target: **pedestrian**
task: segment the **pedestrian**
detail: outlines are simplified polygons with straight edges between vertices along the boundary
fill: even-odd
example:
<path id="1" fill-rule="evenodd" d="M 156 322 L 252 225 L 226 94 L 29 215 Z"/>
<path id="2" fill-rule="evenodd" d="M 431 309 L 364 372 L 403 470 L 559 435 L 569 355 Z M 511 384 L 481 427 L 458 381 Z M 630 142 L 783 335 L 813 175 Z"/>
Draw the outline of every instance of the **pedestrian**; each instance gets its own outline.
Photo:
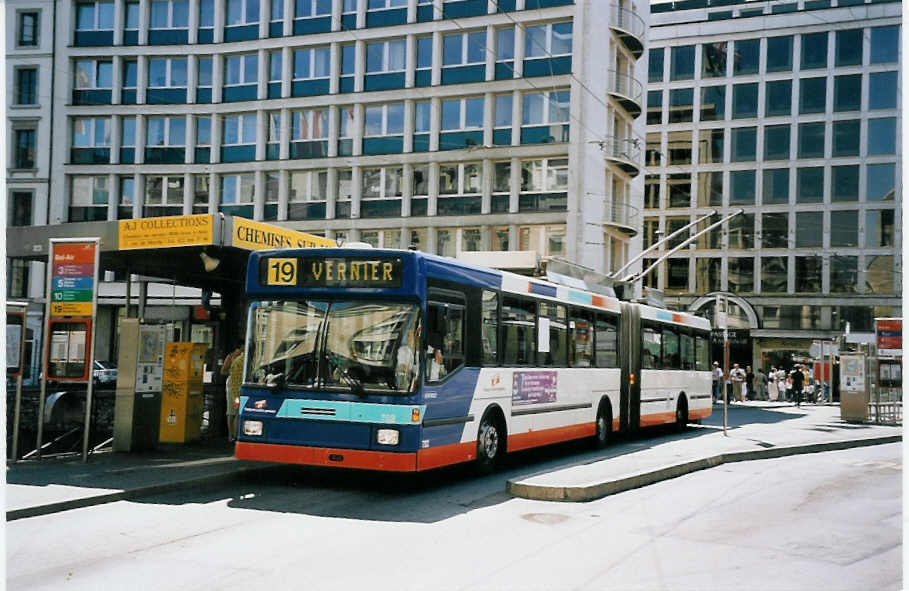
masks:
<path id="1" fill-rule="evenodd" d="M 797 407 L 800 407 L 802 396 L 802 392 L 805 378 L 800 366 L 796 364 L 789 377 L 790 377 L 792 386 L 792 396 L 796 403 Z"/>
<path id="2" fill-rule="evenodd" d="M 767 389 L 768 380 L 767 376 L 759 366 L 754 375 L 754 379 L 753 381 L 756 392 L 756 399 L 761 400 L 769 400 Z"/>
<path id="3" fill-rule="evenodd" d="M 749 400 L 755 400 L 756 398 L 754 387 L 754 374 L 752 370 L 751 366 L 747 366 L 745 372 L 746 376 L 745 380 L 746 388 L 746 398 Z"/>
<path id="4" fill-rule="evenodd" d="M 242 348 L 238 346 L 228 355 L 223 364 L 221 370 L 222 375 L 227 376 L 225 391 L 226 395 L 226 411 L 229 441 L 234 441 L 237 435 L 237 419 L 238 415 L 240 387 L 242 383 L 242 379 L 245 356 Z"/>
<path id="5" fill-rule="evenodd" d="M 713 401 L 717 402 L 722 398 L 722 394 L 723 371 L 719 366 L 719 362 L 715 361 L 713 363 L 712 377 L 713 393 Z"/>
<path id="6" fill-rule="evenodd" d="M 775 366 L 771 366 L 767 376 L 768 382 L 768 395 L 769 400 L 774 401 L 778 399 L 779 391 L 777 372 Z"/>
<path id="7" fill-rule="evenodd" d="M 730 374 L 733 390 L 733 400 L 740 402 L 744 402 L 743 391 L 743 387 L 746 376 L 745 371 L 741 369 L 737 363 L 735 363 Z"/>

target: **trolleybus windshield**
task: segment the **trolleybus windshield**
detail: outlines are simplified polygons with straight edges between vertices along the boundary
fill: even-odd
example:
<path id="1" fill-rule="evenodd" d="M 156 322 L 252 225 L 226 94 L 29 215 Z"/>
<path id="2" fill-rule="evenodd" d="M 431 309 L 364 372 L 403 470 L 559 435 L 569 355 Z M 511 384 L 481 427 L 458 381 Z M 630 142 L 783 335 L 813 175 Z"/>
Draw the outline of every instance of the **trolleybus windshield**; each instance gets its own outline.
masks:
<path id="1" fill-rule="evenodd" d="M 260 301 L 252 304 L 245 383 L 258 385 L 351 392 L 358 394 L 369 392 L 384 394 L 413 392 L 419 382 L 421 315 L 418 305 L 376 301 Z"/>

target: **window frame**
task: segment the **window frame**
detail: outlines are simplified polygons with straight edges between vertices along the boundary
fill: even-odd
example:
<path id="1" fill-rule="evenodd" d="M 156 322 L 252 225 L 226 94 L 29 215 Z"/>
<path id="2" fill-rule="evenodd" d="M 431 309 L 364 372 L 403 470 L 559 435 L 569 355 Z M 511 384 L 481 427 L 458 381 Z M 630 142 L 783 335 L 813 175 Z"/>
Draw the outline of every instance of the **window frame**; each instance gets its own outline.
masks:
<path id="1" fill-rule="evenodd" d="M 329 123 L 330 112 L 328 107 L 323 107 L 319 108 L 299 109 L 291 109 L 290 128 L 290 142 L 303 141 L 320 141 L 327 140 L 329 136 Z M 322 121 L 321 129 L 323 133 L 319 137 L 315 136 L 316 123 L 317 119 Z"/>
<path id="2" fill-rule="evenodd" d="M 186 89 L 188 86 L 188 59 L 185 57 L 174 57 L 156 56 L 148 60 L 147 85 L 147 89 Z M 153 85 L 151 77 L 152 75 L 152 69 L 151 64 L 156 61 L 165 61 L 165 85 L 161 86 Z M 174 85 L 174 61 L 182 61 L 184 64 L 184 74 L 186 78 L 182 85 Z"/>
<path id="3" fill-rule="evenodd" d="M 89 59 L 78 59 L 74 61 L 74 79 L 73 90 L 113 90 L 113 61 L 107 59 L 91 58 Z M 87 86 L 79 86 L 78 72 L 80 63 L 91 64 L 92 69 L 90 79 Z M 100 68 L 105 65 L 109 66 L 110 72 L 110 86 L 98 86 L 98 81 L 100 77 Z"/>
<path id="4" fill-rule="evenodd" d="M 26 9 L 17 11 L 16 16 L 16 48 L 28 48 L 32 47 L 36 48 L 40 46 L 40 32 L 41 10 Z M 26 38 L 24 34 L 26 29 L 25 20 L 30 17 L 34 17 L 32 25 L 32 34 L 31 38 Z"/>
<path id="5" fill-rule="evenodd" d="M 365 75 L 376 75 L 388 73 L 401 73 L 406 71 L 407 67 L 407 59 L 406 38 L 402 39 L 389 39 L 372 41 L 365 43 L 366 63 Z M 369 57 L 370 53 L 370 46 L 382 45 L 382 56 L 380 70 L 370 70 L 370 61 Z M 392 47 L 400 47 L 401 59 L 401 67 L 398 69 L 393 69 L 389 66 L 392 62 Z"/>
<path id="6" fill-rule="evenodd" d="M 572 46 L 567 52 L 555 54 L 552 50 L 555 33 L 554 32 L 554 27 L 560 25 L 568 25 L 571 30 L 571 44 L 573 47 L 573 23 L 570 19 L 566 21 L 557 21 L 523 26 L 525 39 L 525 52 L 524 59 L 534 59 L 553 58 L 572 55 Z M 531 29 L 537 29 L 543 27 L 544 43 L 541 54 L 530 51 L 530 48 L 539 44 L 534 42 L 531 36 Z"/>
<path id="7" fill-rule="evenodd" d="M 79 32 L 86 31 L 113 31 L 115 18 L 114 14 L 115 8 L 115 2 L 112 0 L 96 0 L 87 2 L 75 2 L 75 31 Z M 90 28 L 80 28 L 79 21 L 79 6 L 91 5 L 93 13 L 93 26 Z M 101 28 L 101 5 L 110 4 L 110 28 Z"/>
<path id="8" fill-rule="evenodd" d="M 149 0 L 149 30 L 183 30 L 188 29 L 189 4 L 188 0 Z M 152 24 L 154 5 L 157 3 L 167 3 L 167 15 L 166 19 L 168 24 L 166 26 L 156 27 Z M 187 21 L 185 26 L 177 26 L 174 24 L 176 19 L 174 15 L 176 3 L 182 3 L 186 4 L 186 11 Z"/>
<path id="9" fill-rule="evenodd" d="M 260 22 L 261 6 L 261 0 L 225 0 L 224 7 L 224 25 L 225 29 L 233 27 L 242 27 L 256 25 Z M 240 2 L 240 20 L 236 22 L 230 22 L 230 5 L 232 1 Z M 249 14 L 250 4 L 254 2 L 257 9 L 254 14 L 255 20 L 248 20 L 250 16 Z"/>
<path id="10" fill-rule="evenodd" d="M 259 69 L 258 52 L 253 53 L 249 53 L 229 54 L 224 56 L 224 68 L 223 87 L 226 88 L 255 85 L 258 84 L 258 73 Z M 239 82 L 230 82 L 228 74 L 230 71 L 230 64 L 232 60 L 239 60 L 240 67 L 238 73 Z M 248 77 L 248 63 L 247 59 L 251 57 L 255 58 L 254 79 L 250 81 Z"/>
<path id="11" fill-rule="evenodd" d="M 481 120 L 478 125 L 468 125 L 467 117 L 468 109 L 468 101 L 479 101 L 481 106 L 481 114 L 485 112 L 485 95 L 478 96 L 445 98 L 440 101 L 440 133 L 482 129 L 484 126 L 481 115 Z M 445 118 L 444 114 L 446 104 L 450 105 L 453 104 L 458 104 L 458 127 L 445 127 Z"/>
<path id="12" fill-rule="evenodd" d="M 395 136 L 401 136 L 404 132 L 404 120 L 405 106 L 403 102 L 386 103 L 369 105 L 364 105 L 363 130 L 363 138 Z M 368 129 L 368 112 L 381 108 L 381 133 L 370 133 Z M 393 131 L 389 128 L 391 119 L 390 114 L 392 108 L 396 109 L 400 109 L 400 131 Z"/>
<path id="13" fill-rule="evenodd" d="M 76 148 L 107 148 L 111 147 L 111 137 L 112 133 L 111 124 L 111 118 L 102 116 L 80 116 L 71 118 L 71 147 Z M 89 125 L 88 136 L 89 140 L 87 144 L 76 144 L 76 127 L 80 121 L 86 121 Z M 106 123 L 106 131 L 107 143 L 97 143 L 97 126 L 99 122 Z"/>
<path id="14" fill-rule="evenodd" d="M 32 106 L 38 104 L 39 76 L 39 67 L 29 65 L 27 66 L 15 67 L 14 74 L 15 91 L 13 105 L 16 106 Z M 28 93 L 23 93 L 22 76 L 23 72 L 29 72 L 31 80 L 30 88 Z M 24 101 L 20 99 L 27 98 L 31 97 L 31 101 Z"/>
<path id="15" fill-rule="evenodd" d="M 442 57 L 441 68 L 448 68 L 486 64 L 485 55 L 488 48 L 486 41 L 486 29 L 474 31 L 464 31 L 453 33 L 442 34 Z M 458 62 L 447 63 L 445 47 L 445 40 L 451 38 L 460 37 L 460 54 Z M 470 35 L 483 35 L 483 58 L 476 61 L 469 61 L 470 53 Z"/>
<path id="16" fill-rule="evenodd" d="M 257 117 L 256 112 L 247 112 L 245 113 L 233 113 L 223 115 L 222 122 L 222 130 L 221 147 L 256 145 L 256 139 Z M 227 143 L 228 137 L 227 128 L 236 119 L 237 135 L 237 143 Z M 246 139 L 243 132 L 247 130 L 245 124 L 250 117 L 253 121 L 252 132 L 252 137 L 251 141 L 242 141 Z"/>
<path id="17" fill-rule="evenodd" d="M 331 68 L 330 47 L 326 46 L 310 46 L 312 47 L 293 48 L 293 57 L 291 65 L 291 79 L 295 82 L 299 81 L 327 79 L 331 77 Z M 307 55 L 307 62 L 308 75 L 304 76 L 297 76 L 297 71 L 298 59 L 303 60 L 302 55 Z M 325 65 L 325 74 L 320 76 L 316 76 L 317 56 L 323 56 L 326 61 Z"/>
<path id="18" fill-rule="evenodd" d="M 146 128 L 150 130 L 152 121 L 163 120 L 163 143 L 159 144 L 150 144 L 151 134 L 146 132 L 146 147 L 149 148 L 161 147 L 166 148 L 184 148 L 186 144 L 186 130 L 185 115 L 166 116 L 160 115 L 146 117 Z M 174 132 L 172 126 L 175 121 L 179 122 L 182 121 L 183 133 L 182 143 L 172 143 L 172 136 Z"/>

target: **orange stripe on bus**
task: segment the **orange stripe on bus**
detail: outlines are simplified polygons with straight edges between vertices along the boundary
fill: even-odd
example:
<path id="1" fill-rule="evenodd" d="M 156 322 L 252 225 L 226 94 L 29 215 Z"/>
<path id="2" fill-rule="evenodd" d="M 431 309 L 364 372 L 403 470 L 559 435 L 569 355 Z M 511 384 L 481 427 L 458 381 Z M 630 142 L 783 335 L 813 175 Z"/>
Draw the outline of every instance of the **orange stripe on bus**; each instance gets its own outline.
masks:
<path id="1" fill-rule="evenodd" d="M 711 416 L 712 412 L 712 408 L 707 408 L 705 409 L 689 410 L 689 419 L 693 420 L 698 419 L 702 419 Z"/>
<path id="2" fill-rule="evenodd" d="M 674 410 L 669 412 L 656 413 L 640 416 L 640 426 L 642 427 L 658 425 L 675 422 L 675 414 Z"/>
<path id="3" fill-rule="evenodd" d="M 317 466 L 324 466 L 405 472 L 417 470 L 417 455 L 413 453 L 391 453 L 375 451 L 311 447 L 290 445 L 241 442 L 235 444 L 235 455 L 238 459 L 288 463 Z"/>
<path id="4" fill-rule="evenodd" d="M 591 422 L 563 427 L 528 432 L 508 436 L 507 451 L 514 451 L 575 439 L 594 436 L 596 430 L 595 423 Z"/>
<path id="5" fill-rule="evenodd" d="M 440 446 L 433 448 L 422 449 L 417 452 L 417 470 L 423 470 L 430 469 L 462 462 L 473 460 L 475 458 L 477 446 L 476 441 L 471 442 L 461 443 Z"/>

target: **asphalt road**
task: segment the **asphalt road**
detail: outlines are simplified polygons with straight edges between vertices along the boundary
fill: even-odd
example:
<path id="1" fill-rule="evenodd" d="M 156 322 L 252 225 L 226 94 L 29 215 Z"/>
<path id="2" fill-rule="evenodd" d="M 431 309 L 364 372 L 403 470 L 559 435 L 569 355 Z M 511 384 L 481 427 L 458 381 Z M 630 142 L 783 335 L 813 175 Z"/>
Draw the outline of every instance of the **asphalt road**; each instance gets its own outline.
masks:
<path id="1" fill-rule="evenodd" d="M 902 456 L 899 443 L 872 447 L 725 465 L 588 503 L 553 503 L 511 498 L 503 492 L 505 479 L 525 464 L 479 479 L 463 468 L 412 478 L 295 468 L 281 469 L 266 477 L 212 491 L 169 494 L 136 502 L 120 502 L 6 523 L 8 589 L 243 589 L 362 589 L 372 591 L 407 589 L 533 589 L 550 590 L 589 589 L 880 590 L 901 588 Z"/>

